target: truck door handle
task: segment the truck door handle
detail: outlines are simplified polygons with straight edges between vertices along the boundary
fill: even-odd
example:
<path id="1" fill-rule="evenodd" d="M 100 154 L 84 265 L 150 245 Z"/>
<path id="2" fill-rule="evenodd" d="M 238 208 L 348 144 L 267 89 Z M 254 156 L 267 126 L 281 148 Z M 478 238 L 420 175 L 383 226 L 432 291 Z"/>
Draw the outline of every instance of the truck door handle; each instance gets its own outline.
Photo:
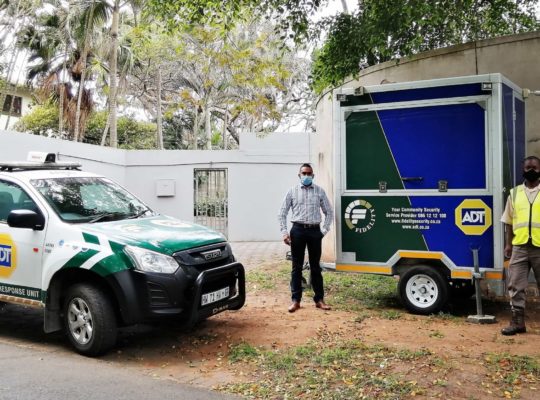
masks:
<path id="1" fill-rule="evenodd" d="M 405 182 L 418 181 L 422 181 L 424 178 L 420 176 L 421 177 L 401 177 L 401 180 Z"/>

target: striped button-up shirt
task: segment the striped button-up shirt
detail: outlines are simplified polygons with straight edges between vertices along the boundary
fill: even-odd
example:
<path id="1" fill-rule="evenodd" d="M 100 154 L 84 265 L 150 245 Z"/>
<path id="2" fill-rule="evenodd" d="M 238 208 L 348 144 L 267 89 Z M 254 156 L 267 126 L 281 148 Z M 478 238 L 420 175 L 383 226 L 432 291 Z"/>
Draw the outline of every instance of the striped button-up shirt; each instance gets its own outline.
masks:
<path id="1" fill-rule="evenodd" d="M 291 188 L 287 193 L 283 202 L 278 216 L 280 224 L 281 233 L 284 235 L 288 234 L 287 225 L 287 217 L 289 210 L 292 210 L 291 222 L 295 222 L 309 224 L 321 224 L 321 209 L 325 217 L 321 230 L 324 235 L 329 231 L 333 220 L 334 214 L 333 210 L 326 194 L 322 188 L 314 184 L 307 186 L 299 184 Z"/>

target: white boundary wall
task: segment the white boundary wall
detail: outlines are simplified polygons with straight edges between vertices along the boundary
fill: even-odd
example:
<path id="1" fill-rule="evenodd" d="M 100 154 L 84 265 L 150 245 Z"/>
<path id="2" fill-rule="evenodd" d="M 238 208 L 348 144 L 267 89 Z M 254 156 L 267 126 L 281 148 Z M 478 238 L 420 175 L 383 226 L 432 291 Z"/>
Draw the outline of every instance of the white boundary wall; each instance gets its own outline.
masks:
<path id="1" fill-rule="evenodd" d="M 232 241 L 281 241 L 277 216 L 281 202 L 287 190 L 298 181 L 298 168 L 302 163 L 311 161 L 310 147 L 314 135 L 307 133 L 277 133 L 261 138 L 248 134 L 242 135 L 240 149 L 228 151 L 188 150 L 121 150 L 21 133 L 0 130 L 0 160 L 5 161 L 25 160 L 29 151 L 57 152 L 60 161 L 80 161 L 83 170 L 99 173 L 112 179 L 135 194 L 156 211 L 188 221 L 193 221 L 194 187 L 194 168 L 228 168 L 229 218 L 228 239 Z M 161 179 L 174 182 L 175 196 L 157 197 L 156 187 Z"/>

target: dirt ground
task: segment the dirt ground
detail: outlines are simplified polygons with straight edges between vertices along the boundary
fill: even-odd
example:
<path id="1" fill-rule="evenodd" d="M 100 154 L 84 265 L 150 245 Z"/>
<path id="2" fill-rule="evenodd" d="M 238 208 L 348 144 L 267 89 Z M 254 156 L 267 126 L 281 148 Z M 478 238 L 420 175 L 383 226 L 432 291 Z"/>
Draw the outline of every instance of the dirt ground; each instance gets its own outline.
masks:
<path id="1" fill-rule="evenodd" d="M 322 335 L 336 336 L 345 339 L 356 339 L 367 345 L 381 345 L 399 349 L 415 350 L 426 349 L 436 357 L 443 359 L 449 368 L 442 370 L 421 365 L 403 365 L 407 379 L 432 383 L 445 379 L 448 383 L 443 386 L 436 385 L 425 397 L 462 398 L 478 398 L 509 397 L 507 392 L 489 386 L 502 377 L 491 377 L 484 364 L 491 353 L 540 357 L 540 305 L 536 302 L 528 305 L 526 334 L 509 337 L 501 336 L 500 331 L 508 322 L 510 315 L 509 308 L 506 302 L 484 304 L 484 313 L 494 315 L 498 322 L 488 325 L 466 323 L 467 315 L 476 313 L 474 299 L 454 310 L 450 319 L 410 315 L 399 309 L 399 318 L 389 319 L 374 312 L 359 318 L 359 312 L 337 310 L 323 311 L 315 308 L 309 298 L 305 298 L 300 310 L 292 314 L 286 312 L 290 301 L 287 284 L 283 282 L 272 289 L 264 289 L 248 281 L 247 285 L 248 293 L 245 307 L 238 311 L 224 313 L 207 320 L 191 334 L 184 334 L 166 326 L 149 328 L 151 334 L 140 327 L 124 332 L 120 339 L 118 351 L 106 357 L 112 362 L 127 363 L 152 375 L 209 388 L 235 383 L 256 381 L 260 377 L 251 366 L 231 364 L 228 358 L 229 351 L 233 346 L 243 343 L 266 349 L 283 350 L 304 344 Z M 272 244 L 237 244 L 233 249 L 249 270 L 283 267 L 284 246 Z M 533 383 L 522 387 L 515 397 L 535 399 L 540 398 Z M 332 298 L 326 300 L 331 304 Z"/>
<path id="2" fill-rule="evenodd" d="M 497 323 L 489 325 L 477 325 L 466 322 L 467 314 L 474 314 L 474 300 L 449 317 L 417 316 L 405 313 L 403 309 L 391 310 L 399 316 L 395 318 L 380 313 L 339 310 L 324 311 L 315 308 L 310 299 L 305 298 L 301 309 L 291 315 L 287 310 L 290 300 L 286 281 L 275 287 L 264 289 L 248 281 L 247 303 L 241 310 L 222 313 L 205 321 L 192 332 L 184 332 L 177 326 L 166 324 L 155 326 L 143 325 L 121 329 L 117 347 L 102 359 L 107 362 L 130 368 L 158 379 L 166 379 L 207 388 L 221 388 L 226 385 L 257 381 L 261 377 L 256 366 L 244 363 L 230 363 L 229 356 L 232 347 L 244 343 L 269 350 L 284 350 L 304 344 L 323 335 L 356 340 L 368 346 L 377 345 L 412 351 L 422 349 L 444 361 L 444 369 L 433 365 L 402 362 L 397 371 L 409 382 L 422 382 L 430 389 L 407 395 L 423 398 L 437 397 L 455 399 L 467 398 L 488 399 L 499 397 L 516 397 L 524 399 L 539 399 L 540 379 L 537 374 L 522 384 L 516 380 L 512 383 L 519 385 L 519 392 L 509 393 L 497 386 L 496 381 L 504 378 L 492 374 L 485 366 L 493 353 L 532 357 L 540 361 L 540 305 L 536 302 L 527 306 L 527 333 L 511 337 L 501 336 L 500 330 L 509 320 L 509 306 L 505 303 L 489 303 L 484 312 L 496 316 Z M 0 324 L 0 335 L 3 341 L 21 342 L 56 347 L 64 351 L 70 351 L 68 344 L 60 333 L 45 335 L 41 329 L 43 321 L 38 311 L 9 305 L 2 312 L 2 320 L 17 319 L 17 324 Z M 283 259 L 279 253 L 280 260 L 271 260 L 270 267 L 283 265 Z M 332 296 L 327 296 L 327 302 L 332 305 Z"/>
<path id="3" fill-rule="evenodd" d="M 216 388 L 226 384 L 245 382 L 257 380 L 257 374 L 248 367 L 231 364 L 227 357 L 230 347 L 242 343 L 248 343 L 252 346 L 268 349 L 285 349 L 304 344 L 310 339 L 325 334 L 358 340 L 367 345 L 381 345 L 399 349 L 415 350 L 426 349 L 432 354 L 445 360 L 453 368 L 441 370 L 420 365 L 402 366 L 411 369 L 406 373 L 407 379 L 437 382 L 443 379 L 447 383 L 436 391 L 438 398 L 473 398 L 480 399 L 498 397 L 489 387 L 491 379 L 486 374 L 484 359 L 491 353 L 540 357 L 540 308 L 535 304 L 530 305 L 527 317 L 527 334 L 510 337 L 501 336 L 500 329 L 508 323 L 509 312 L 504 303 L 496 304 L 484 312 L 496 315 L 497 323 L 489 325 L 479 325 L 466 322 L 466 314 L 449 319 L 404 314 L 397 319 L 387 319 L 380 317 L 369 317 L 359 321 L 357 312 L 339 311 L 323 311 L 315 308 L 309 298 L 305 299 L 300 310 L 293 314 L 288 313 L 289 297 L 286 286 L 272 291 L 250 291 L 246 306 L 239 311 L 223 313 L 206 321 L 191 334 L 183 334 L 166 326 L 143 329 L 139 327 L 123 333 L 116 352 L 106 357 L 108 361 L 131 365 L 157 378 L 164 378 L 208 388 Z M 534 383 L 521 389 L 517 397 L 525 399 L 539 399 Z M 475 310 L 473 301 L 466 307 L 470 312 Z M 429 397 L 435 397 L 431 391 Z"/>

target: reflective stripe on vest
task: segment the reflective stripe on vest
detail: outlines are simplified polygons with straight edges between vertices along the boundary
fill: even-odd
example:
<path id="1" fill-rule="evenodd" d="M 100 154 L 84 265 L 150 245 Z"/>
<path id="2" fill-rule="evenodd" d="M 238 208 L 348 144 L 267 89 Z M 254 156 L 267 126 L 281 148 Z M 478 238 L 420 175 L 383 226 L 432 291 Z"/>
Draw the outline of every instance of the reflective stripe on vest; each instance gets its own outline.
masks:
<path id="1" fill-rule="evenodd" d="M 536 196 L 532 204 L 529 201 L 525 192 L 523 184 L 511 189 L 511 195 L 513 210 L 513 227 L 514 237 L 512 241 L 512 245 L 522 245 L 527 243 L 531 239 L 534 246 L 540 247 L 540 199 Z"/>

